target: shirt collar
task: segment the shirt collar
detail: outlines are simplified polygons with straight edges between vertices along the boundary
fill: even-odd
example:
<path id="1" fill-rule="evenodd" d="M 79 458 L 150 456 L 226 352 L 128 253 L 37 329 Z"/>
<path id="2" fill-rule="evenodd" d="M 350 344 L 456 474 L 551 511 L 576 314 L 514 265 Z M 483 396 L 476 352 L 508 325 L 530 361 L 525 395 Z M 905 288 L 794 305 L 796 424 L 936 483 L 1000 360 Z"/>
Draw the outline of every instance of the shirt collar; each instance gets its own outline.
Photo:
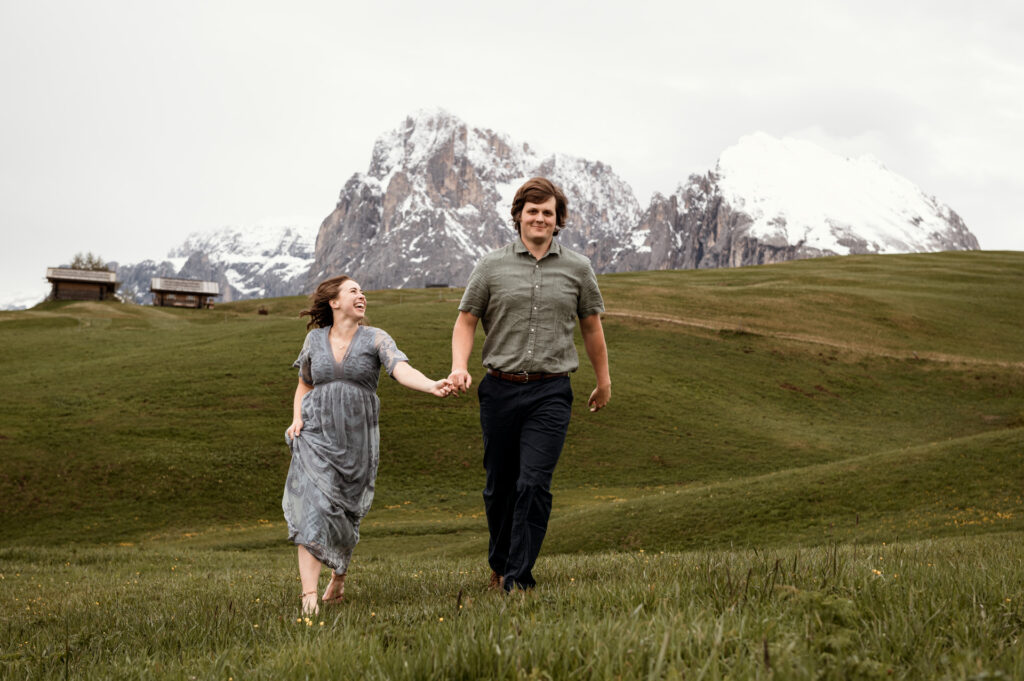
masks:
<path id="1" fill-rule="evenodd" d="M 522 240 L 517 233 L 517 237 L 513 243 L 514 252 L 518 254 L 525 253 L 529 253 L 529 252 Z M 560 255 L 562 247 L 560 245 L 557 239 L 553 238 L 548 251 L 544 257 L 551 255 Z"/>

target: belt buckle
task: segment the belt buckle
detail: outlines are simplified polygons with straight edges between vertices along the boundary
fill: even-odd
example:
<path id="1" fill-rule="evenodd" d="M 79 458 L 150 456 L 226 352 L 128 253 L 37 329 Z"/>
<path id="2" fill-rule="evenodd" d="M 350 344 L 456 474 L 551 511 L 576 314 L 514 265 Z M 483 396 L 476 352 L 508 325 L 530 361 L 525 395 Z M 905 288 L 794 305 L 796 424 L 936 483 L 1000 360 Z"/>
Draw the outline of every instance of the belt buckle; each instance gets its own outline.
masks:
<path id="1" fill-rule="evenodd" d="M 529 382 L 529 373 L 525 370 L 519 373 L 523 376 L 523 382 L 524 384 Z"/>

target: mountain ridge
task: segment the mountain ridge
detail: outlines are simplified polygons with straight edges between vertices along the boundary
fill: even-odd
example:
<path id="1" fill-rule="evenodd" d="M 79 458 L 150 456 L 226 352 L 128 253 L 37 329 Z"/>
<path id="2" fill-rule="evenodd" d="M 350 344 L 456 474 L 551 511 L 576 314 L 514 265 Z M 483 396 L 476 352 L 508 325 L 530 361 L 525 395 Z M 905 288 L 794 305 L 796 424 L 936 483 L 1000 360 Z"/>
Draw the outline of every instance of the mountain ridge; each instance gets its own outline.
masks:
<path id="1" fill-rule="evenodd" d="M 559 153 L 541 155 L 528 144 L 487 128 L 473 127 L 442 109 L 425 109 L 410 115 L 375 141 L 367 171 L 353 173 L 342 186 L 334 210 L 315 228 L 292 223 L 278 227 L 224 228 L 207 233 L 193 233 L 164 259 L 116 266 L 124 299 L 150 303 L 149 278 L 160 276 L 208 279 L 220 283 L 223 301 L 304 293 L 325 277 L 343 273 L 355 277 L 367 289 L 463 285 L 478 258 L 514 238 L 509 209 L 514 192 L 528 177 L 544 175 L 562 187 L 570 202 L 567 224 L 558 237 L 562 244 L 589 257 L 598 273 L 644 270 L 736 267 L 831 255 L 979 249 L 978 241 L 954 211 L 872 157 L 845 158 L 806 141 L 754 132 L 723 151 L 714 169 L 691 175 L 670 193 L 655 192 L 643 209 L 629 184 L 604 163 Z"/>

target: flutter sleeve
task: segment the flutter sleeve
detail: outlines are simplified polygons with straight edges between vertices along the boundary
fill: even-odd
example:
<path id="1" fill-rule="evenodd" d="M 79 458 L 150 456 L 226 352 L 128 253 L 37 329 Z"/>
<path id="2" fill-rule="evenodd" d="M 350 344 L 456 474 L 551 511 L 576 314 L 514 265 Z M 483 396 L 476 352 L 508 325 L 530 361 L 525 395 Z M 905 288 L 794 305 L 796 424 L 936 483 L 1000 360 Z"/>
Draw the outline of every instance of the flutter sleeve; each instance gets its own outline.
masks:
<path id="1" fill-rule="evenodd" d="M 314 385 L 311 369 L 311 338 L 315 335 L 311 332 L 306 335 L 304 343 L 297 359 L 293 362 L 292 367 L 299 369 L 299 376 L 303 382 L 310 386 Z"/>
<path id="2" fill-rule="evenodd" d="M 385 369 L 389 375 L 392 375 L 395 367 L 398 363 L 403 361 L 408 362 L 408 358 L 397 346 L 391 336 L 382 330 L 376 328 L 376 335 L 374 341 L 377 354 L 381 364 Z"/>

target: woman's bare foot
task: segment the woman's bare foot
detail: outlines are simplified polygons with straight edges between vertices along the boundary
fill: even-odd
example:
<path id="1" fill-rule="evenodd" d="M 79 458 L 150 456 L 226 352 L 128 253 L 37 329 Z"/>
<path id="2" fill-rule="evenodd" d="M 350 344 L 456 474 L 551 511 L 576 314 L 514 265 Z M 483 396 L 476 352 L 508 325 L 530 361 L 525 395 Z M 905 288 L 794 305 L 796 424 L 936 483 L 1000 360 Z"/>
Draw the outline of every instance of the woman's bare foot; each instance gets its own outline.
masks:
<path id="1" fill-rule="evenodd" d="M 343 600 L 344 592 L 344 585 L 346 574 L 338 575 L 332 572 L 331 579 L 323 594 L 322 601 L 325 603 L 335 603 Z"/>
<path id="2" fill-rule="evenodd" d="M 319 614 L 319 605 L 318 605 L 315 591 L 311 591 L 302 594 L 302 614 L 306 615 Z"/>

